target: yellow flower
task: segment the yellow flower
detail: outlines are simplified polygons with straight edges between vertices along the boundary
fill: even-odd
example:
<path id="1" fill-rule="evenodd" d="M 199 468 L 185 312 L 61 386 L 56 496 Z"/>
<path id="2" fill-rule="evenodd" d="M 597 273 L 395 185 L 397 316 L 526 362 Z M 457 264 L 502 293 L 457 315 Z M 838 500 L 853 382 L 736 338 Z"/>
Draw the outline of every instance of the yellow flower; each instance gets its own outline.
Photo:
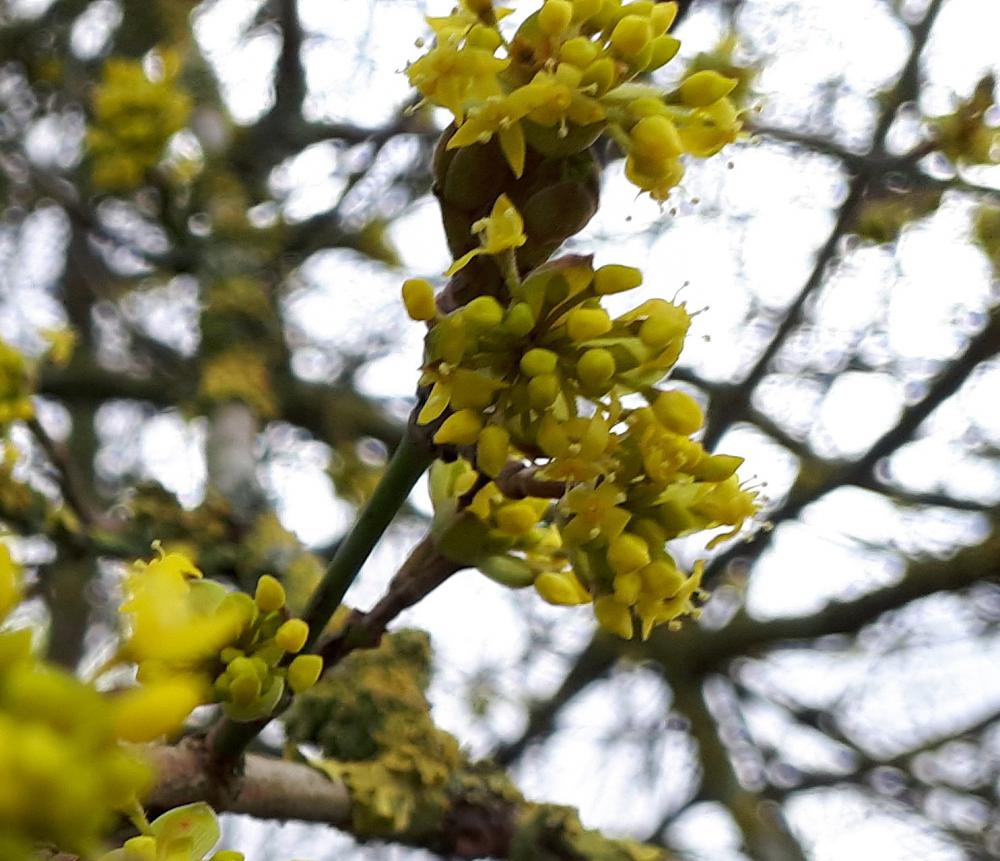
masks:
<path id="1" fill-rule="evenodd" d="M 538 445 L 552 460 L 542 471 L 546 479 L 569 480 L 579 482 L 593 480 L 608 466 L 605 456 L 614 443 L 607 420 L 597 414 L 588 419 L 580 417 L 561 422 L 549 413 L 541 419 L 537 436 Z"/>
<path id="2" fill-rule="evenodd" d="M 203 576 L 190 559 L 179 553 L 165 554 L 159 547 L 160 557 L 148 563 L 136 562 L 126 580 L 126 600 L 121 607 L 130 629 L 128 639 L 123 648 L 123 655 L 136 663 L 151 662 L 155 665 L 193 666 L 214 654 L 237 637 L 244 620 L 234 605 L 218 606 L 225 593 L 217 583 L 191 584 Z M 201 606 L 203 598 L 209 598 L 209 608 Z"/>
<path id="3" fill-rule="evenodd" d="M 502 194 L 496 201 L 489 216 L 474 223 L 471 230 L 480 236 L 481 246 L 467 253 L 453 262 L 445 274 L 451 276 L 460 270 L 475 257 L 484 254 L 496 255 L 523 246 L 527 240 L 524 231 L 523 219 L 506 194 Z"/>
<path id="4" fill-rule="evenodd" d="M 592 600 L 590 595 L 572 572 L 544 572 L 536 578 L 534 585 L 537 592 L 549 604 L 570 606 L 588 603 Z"/>
<path id="5" fill-rule="evenodd" d="M 204 678 L 188 674 L 175 676 L 130 689 L 113 700 L 115 735 L 125 741 L 136 743 L 148 742 L 164 736 L 170 737 L 179 732 L 187 718 L 194 709 L 209 698 Z"/>
<path id="6" fill-rule="evenodd" d="M 722 98 L 708 106 L 695 108 L 686 119 L 678 120 L 678 131 L 685 151 L 695 156 L 706 157 L 716 154 L 726 144 L 734 141 L 741 127 L 738 113 L 729 98 Z"/>
<path id="7" fill-rule="evenodd" d="M 491 97 L 502 95 L 502 89 L 497 75 L 510 64 L 510 60 L 497 58 L 487 49 L 471 47 L 458 47 L 450 43 L 439 43 L 407 68 L 407 74 L 411 82 L 428 101 L 446 108 L 452 112 L 457 123 L 462 123 L 467 105 L 485 101 Z"/>
<path id="8" fill-rule="evenodd" d="M 476 409 L 481 410 L 489 404 L 498 390 L 505 387 L 505 384 L 492 378 L 481 372 L 452 367 L 446 363 L 442 363 L 425 372 L 420 383 L 425 385 L 433 381 L 433 386 L 429 395 L 418 416 L 418 424 L 428 424 L 441 416 L 449 405 L 456 410 Z"/>
<path id="9" fill-rule="evenodd" d="M 519 178 L 523 175 L 526 152 L 525 136 L 520 121 L 527 113 L 530 107 L 525 101 L 508 97 L 492 97 L 470 113 L 447 143 L 447 150 L 490 141 L 497 134 L 502 151 L 515 176 Z"/>
<path id="10" fill-rule="evenodd" d="M 565 495 L 562 505 L 575 516 L 562 529 L 563 538 L 568 542 L 574 544 L 581 544 L 601 536 L 610 541 L 620 535 L 631 517 L 630 513 L 619 506 L 626 501 L 626 494 L 613 483 L 606 480 L 595 488 L 587 485 L 581 485 L 573 488 Z"/>

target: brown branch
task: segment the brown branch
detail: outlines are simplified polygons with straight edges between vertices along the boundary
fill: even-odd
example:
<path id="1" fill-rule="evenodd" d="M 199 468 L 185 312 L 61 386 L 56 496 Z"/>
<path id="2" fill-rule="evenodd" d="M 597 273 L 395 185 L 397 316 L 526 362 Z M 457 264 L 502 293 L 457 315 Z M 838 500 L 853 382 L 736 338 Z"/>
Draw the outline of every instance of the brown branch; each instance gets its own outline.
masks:
<path id="1" fill-rule="evenodd" d="M 290 819 L 325 823 L 338 828 L 347 828 L 350 822 L 350 800 L 348 790 L 343 783 L 332 781 L 308 765 L 254 754 L 246 755 L 242 778 L 231 795 L 224 792 L 210 769 L 208 754 L 203 740 L 188 739 L 175 746 L 152 747 L 150 754 L 157 776 L 157 783 L 146 805 L 152 810 L 162 810 L 197 801 L 207 801 L 219 811 L 227 811 L 271 819 Z"/>
<path id="2" fill-rule="evenodd" d="M 499 765 L 507 765 L 518 759 L 530 744 L 543 739 L 551 733 L 556 717 L 563 707 L 587 686 L 610 671 L 620 656 L 620 642 L 600 631 L 575 660 L 572 667 L 555 693 L 548 698 L 532 705 L 529 710 L 527 725 L 519 738 L 499 748 L 492 757 Z"/>
<path id="3" fill-rule="evenodd" d="M 831 466 L 820 481 L 804 481 L 801 472 L 782 507 L 769 516 L 773 525 L 795 518 L 807 506 L 837 487 L 848 485 L 862 486 L 870 480 L 878 463 L 904 445 L 936 408 L 956 392 L 964 381 L 979 364 L 1000 352 L 1000 311 L 991 315 L 985 328 L 971 340 L 964 354 L 950 364 L 932 384 L 922 399 L 906 408 L 898 422 L 875 442 L 866 454 L 858 460 Z M 706 583 L 716 582 L 724 573 L 731 562 L 737 559 L 748 561 L 755 559 L 769 546 L 774 532 L 770 531 L 758 536 L 751 545 L 736 544 L 713 561 L 706 572 Z"/>
<path id="4" fill-rule="evenodd" d="M 92 528 L 98 525 L 100 518 L 91 508 L 85 499 L 80 484 L 75 465 L 71 462 L 65 450 L 50 437 L 36 417 L 31 417 L 26 423 L 29 430 L 51 464 L 64 502 L 73 512 L 85 528 Z"/>
<path id="5" fill-rule="evenodd" d="M 761 621 L 754 619 L 744 608 L 724 627 L 714 631 L 692 623 L 675 632 L 657 628 L 646 644 L 622 641 L 602 633 L 595 636 L 581 654 L 557 691 L 547 700 L 534 706 L 529 713 L 528 726 L 517 740 L 499 749 L 494 758 L 506 765 L 518 758 L 530 744 L 550 735 L 559 711 L 582 690 L 609 671 L 619 659 L 654 660 L 661 664 L 682 667 L 691 676 L 724 670 L 730 660 L 785 644 L 815 640 L 829 635 L 854 633 L 883 615 L 933 593 L 957 591 L 979 582 L 1000 580 L 1000 532 L 979 545 L 962 550 L 950 559 L 930 559 L 910 562 L 901 582 L 846 602 L 833 602 L 813 615 Z"/>
<path id="6" fill-rule="evenodd" d="M 496 793 L 489 789 L 482 765 L 466 763 L 455 776 L 447 812 L 436 828 L 380 836 L 380 838 L 462 859 L 510 857 L 516 846 L 522 857 L 540 857 L 544 849 L 550 858 L 616 858 L 635 857 L 628 849 L 591 831 L 581 835 L 576 815 L 567 809 L 536 804 L 523 800 L 515 790 Z M 205 800 L 219 812 L 243 813 L 263 819 L 289 819 L 326 824 L 348 833 L 355 833 L 350 787 L 343 781 L 331 779 L 306 764 L 255 754 L 247 755 L 242 783 L 227 791 L 212 770 L 209 752 L 203 739 L 186 739 L 176 746 L 156 746 L 148 750 L 159 778 L 146 807 L 154 811 Z M 574 850 L 574 840 L 589 836 L 587 855 Z M 547 810 L 554 814 L 546 824 L 544 816 Z M 357 832 L 360 841 L 371 835 Z"/>
<path id="7" fill-rule="evenodd" d="M 509 461 L 496 478 L 495 482 L 505 496 L 511 499 L 523 499 L 527 497 L 536 497 L 546 499 L 556 499 L 561 498 L 567 488 L 565 482 L 560 481 L 543 479 L 538 477 L 539 468 L 528 466 L 519 461 Z"/>
<path id="8" fill-rule="evenodd" d="M 383 597 L 367 612 L 355 611 L 343 631 L 321 645 L 319 651 L 327 667 L 334 666 L 348 654 L 358 648 L 373 648 L 378 646 L 387 627 L 400 613 L 417 603 L 464 566 L 446 558 L 437 551 L 432 538 L 428 534 L 411 552 L 390 583 Z"/>
<path id="9" fill-rule="evenodd" d="M 303 43 L 303 33 L 297 7 L 297 0 L 277 0 L 278 20 L 282 35 L 282 45 L 277 64 L 275 82 L 275 104 L 273 110 L 274 119 L 293 124 L 300 120 L 302 106 L 306 93 L 305 71 L 303 65 L 301 55 Z"/>
<path id="10" fill-rule="evenodd" d="M 790 830 L 779 809 L 762 805 L 756 793 L 742 786 L 733 768 L 728 750 L 720 735 L 716 719 L 706 703 L 702 681 L 679 669 L 676 663 L 660 665 L 672 691 L 674 708 L 687 718 L 690 731 L 698 745 L 702 770 L 700 798 L 720 802 L 728 809 L 743 835 L 745 846 L 750 857 L 770 861 L 805 861 L 806 856 Z"/>
<path id="11" fill-rule="evenodd" d="M 874 133 L 871 151 L 875 158 L 865 161 L 844 158 L 845 167 L 854 172 L 847 196 L 840 208 L 833 228 L 817 254 L 814 265 L 804 286 L 784 315 L 774 335 L 740 383 L 721 393 L 722 397 L 713 403 L 704 437 L 704 445 L 711 451 L 731 424 L 743 417 L 750 404 L 753 391 L 770 369 L 771 362 L 800 321 L 808 301 L 823 282 L 828 266 L 834 258 L 840 238 L 855 221 L 870 182 L 885 170 L 882 163 L 886 137 L 899 107 L 912 96 L 909 89 L 916 78 L 922 53 L 931 29 L 942 4 L 942 0 L 932 0 L 923 20 L 912 29 L 913 44 L 896 86 L 881 113 Z"/>

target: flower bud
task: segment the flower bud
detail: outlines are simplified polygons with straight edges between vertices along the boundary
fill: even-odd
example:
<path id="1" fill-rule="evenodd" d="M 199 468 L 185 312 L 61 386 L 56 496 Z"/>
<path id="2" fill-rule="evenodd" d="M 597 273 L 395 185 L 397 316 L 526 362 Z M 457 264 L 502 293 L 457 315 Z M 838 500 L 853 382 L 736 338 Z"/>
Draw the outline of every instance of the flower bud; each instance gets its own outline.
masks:
<path id="1" fill-rule="evenodd" d="M 640 325 L 639 336 L 643 343 L 652 348 L 658 349 L 666 346 L 676 339 L 681 339 L 686 334 L 690 324 L 690 317 L 684 308 L 663 301 L 651 312 L 646 320 Z"/>
<path id="2" fill-rule="evenodd" d="M 692 397 L 679 390 L 669 390 L 661 393 L 652 405 L 653 411 L 660 423 L 667 429 L 684 436 L 689 436 L 700 428 L 704 421 L 704 416 L 700 406 Z"/>
<path id="3" fill-rule="evenodd" d="M 591 600 L 591 596 L 580 583 L 574 574 L 567 572 L 544 572 L 536 578 L 534 585 L 537 592 L 547 603 L 563 606 L 572 606 L 587 603 Z"/>
<path id="4" fill-rule="evenodd" d="M 494 27 L 486 26 L 482 24 L 476 24 L 469 32 L 466 38 L 468 46 L 474 48 L 483 49 L 491 54 L 503 43 L 500 35 Z"/>
<path id="5" fill-rule="evenodd" d="M 609 57 L 601 57 L 589 65 L 584 71 L 581 81 L 581 88 L 593 85 L 595 89 L 595 96 L 599 97 L 603 95 L 614 85 L 617 75 L 614 61 Z"/>
<path id="6" fill-rule="evenodd" d="M 644 69 L 648 72 L 655 71 L 670 62 L 677 55 L 681 42 L 671 35 L 664 35 L 656 38 L 650 43 L 650 57 Z"/>
<path id="7" fill-rule="evenodd" d="M 543 374 L 530 380 L 528 387 L 528 397 L 531 407 L 538 411 L 544 410 L 554 402 L 560 391 L 559 378 L 554 374 Z"/>
<path id="8" fill-rule="evenodd" d="M 571 339 L 576 342 L 587 341 L 605 334 L 612 328 L 611 321 L 606 311 L 601 308 L 576 308 L 569 312 L 566 323 L 567 331 Z"/>
<path id="9" fill-rule="evenodd" d="M 485 329 L 499 325 L 503 318 L 503 309 L 497 300 L 491 296 L 478 296 L 466 305 L 461 312 L 463 320 L 474 326 Z"/>
<path id="10" fill-rule="evenodd" d="M 309 635 L 309 625 L 301 619 L 290 619 L 282 624 L 275 635 L 275 641 L 280 648 L 289 653 L 297 653 L 302 649 Z"/>
<path id="11" fill-rule="evenodd" d="M 636 56 L 651 40 L 653 36 L 651 25 L 648 19 L 637 15 L 626 15 L 616 25 L 611 35 L 610 44 L 617 53 L 626 57 Z"/>
<path id="12" fill-rule="evenodd" d="M 522 337 L 530 332 L 534 328 L 535 320 L 530 307 L 527 303 L 521 302 L 512 306 L 508 311 L 503 326 L 512 335 L 516 337 Z"/>
<path id="13" fill-rule="evenodd" d="M 574 10 L 570 0 L 546 0 L 538 14 L 537 22 L 542 32 L 550 36 L 558 36 L 568 29 L 572 19 Z"/>
<path id="14" fill-rule="evenodd" d="M 543 348 L 533 348 L 524 354 L 520 361 L 520 370 L 529 377 L 535 377 L 545 374 L 552 374 L 556 369 L 558 357 L 554 352 Z"/>
<path id="15" fill-rule="evenodd" d="M 255 602 L 262 612 L 273 612 L 279 610 L 284 606 L 286 599 L 284 588 L 280 582 L 270 575 L 264 575 L 258 580 L 255 592 Z"/>
<path id="16" fill-rule="evenodd" d="M 630 132 L 631 154 L 641 162 L 657 162 L 677 157 L 683 150 L 679 133 L 669 118 L 661 115 L 646 116 L 639 120 Z"/>
<path id="17" fill-rule="evenodd" d="M 294 693 L 299 694 L 311 688 L 318 681 L 323 669 L 323 658 L 318 655 L 309 654 L 297 656 L 288 667 L 288 683 Z"/>
<path id="18" fill-rule="evenodd" d="M 599 295 L 608 295 L 626 291 L 641 285 L 643 279 L 641 271 L 635 267 L 613 264 L 600 267 L 595 271 L 593 284 L 595 292 Z"/>
<path id="19" fill-rule="evenodd" d="M 602 0 L 572 0 L 573 10 L 573 19 L 577 22 L 584 22 L 591 18 L 601 10 Z"/>
<path id="20" fill-rule="evenodd" d="M 624 574 L 618 574 L 614 579 L 614 595 L 617 600 L 624 604 L 631 606 L 635 604 L 638 599 L 642 586 L 642 580 L 639 571 L 634 571 Z"/>
<path id="21" fill-rule="evenodd" d="M 630 639 L 633 634 L 633 624 L 630 610 L 628 606 L 620 602 L 613 595 L 607 595 L 597 599 L 594 603 L 594 613 L 601 627 L 625 639 Z"/>
<path id="22" fill-rule="evenodd" d="M 724 76 L 714 70 L 703 70 L 694 73 L 686 78 L 680 86 L 680 96 L 685 105 L 692 107 L 705 107 L 712 104 L 730 93 L 739 82 L 735 79 Z"/>
<path id="23" fill-rule="evenodd" d="M 506 464 L 509 454 L 509 443 L 510 437 L 508 431 L 498 425 L 489 425 L 481 431 L 477 442 L 476 465 L 479 470 L 490 477 L 495 478 Z"/>
<path id="24" fill-rule="evenodd" d="M 424 279 L 415 278 L 404 281 L 402 288 L 402 297 L 408 314 L 413 320 L 420 321 L 433 320 L 437 312 L 432 284 Z"/>
<path id="25" fill-rule="evenodd" d="M 587 388 L 605 390 L 615 373 L 616 369 L 614 359 L 610 352 L 601 348 L 586 350 L 577 363 L 577 377 Z"/>
<path id="26" fill-rule="evenodd" d="M 643 568 L 640 572 L 644 593 L 655 600 L 663 600 L 674 596 L 684 584 L 686 578 L 674 565 L 665 560 L 656 560 Z"/>
<path id="27" fill-rule="evenodd" d="M 650 22 L 654 36 L 659 37 L 669 29 L 675 21 L 678 11 L 678 4 L 672 0 L 669 2 L 659 2 L 655 4 L 650 12 Z"/>
<path id="28" fill-rule="evenodd" d="M 559 49 L 559 58 L 561 62 L 570 64 L 580 69 L 584 69 L 597 58 L 600 52 L 599 46 L 586 37 L 581 36 L 568 40 Z"/>
<path id="29" fill-rule="evenodd" d="M 628 573 L 642 568 L 650 562 L 649 550 L 646 541 L 637 535 L 625 532 L 618 536 L 609 543 L 607 554 L 607 562 L 616 574 Z"/>
<path id="30" fill-rule="evenodd" d="M 229 686 L 228 699 L 240 706 L 247 706 L 255 702 L 260 696 L 262 687 L 261 681 L 256 675 L 244 674 L 232 679 Z"/>
<path id="31" fill-rule="evenodd" d="M 537 524 L 539 519 L 533 506 L 528 502 L 521 500 L 500 507 L 496 513 L 496 519 L 499 529 L 506 534 L 514 536 L 523 536 L 530 532 Z"/>

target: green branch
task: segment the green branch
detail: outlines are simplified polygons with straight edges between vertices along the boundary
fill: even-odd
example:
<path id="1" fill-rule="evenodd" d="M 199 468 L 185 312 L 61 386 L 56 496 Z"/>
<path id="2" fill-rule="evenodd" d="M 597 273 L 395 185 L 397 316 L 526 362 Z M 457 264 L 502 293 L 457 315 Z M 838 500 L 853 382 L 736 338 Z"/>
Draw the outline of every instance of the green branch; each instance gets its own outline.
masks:
<path id="1" fill-rule="evenodd" d="M 311 629 L 305 648 L 307 652 L 313 649 L 329 620 L 342 602 L 344 596 L 381 536 L 406 500 L 410 492 L 431 461 L 431 455 L 420 447 L 407 432 L 393 455 L 381 480 L 349 533 L 341 542 L 304 614 L 304 618 Z"/>
<path id="2" fill-rule="evenodd" d="M 339 545 L 303 616 L 309 627 L 309 637 L 304 647 L 305 652 L 313 651 L 326 626 L 373 549 L 407 498 L 414 485 L 430 464 L 432 457 L 429 451 L 422 447 L 407 433 L 394 453 L 381 480 L 351 529 Z M 269 718 L 248 722 L 220 721 L 209 734 L 214 769 L 224 778 L 235 769 L 242 754 L 269 721 Z M 279 713 L 287 703 L 287 699 L 273 714 Z"/>

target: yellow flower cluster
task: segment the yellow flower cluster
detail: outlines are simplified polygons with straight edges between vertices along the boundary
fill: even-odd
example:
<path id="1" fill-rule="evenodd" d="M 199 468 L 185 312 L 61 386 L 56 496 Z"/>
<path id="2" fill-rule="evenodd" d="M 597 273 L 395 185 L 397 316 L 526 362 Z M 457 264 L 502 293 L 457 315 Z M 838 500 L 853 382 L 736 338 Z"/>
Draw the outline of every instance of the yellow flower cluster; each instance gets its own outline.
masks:
<path id="1" fill-rule="evenodd" d="M 31 399 L 31 376 L 25 359 L 21 352 L 0 340 L 0 428 L 13 421 L 30 419 L 34 414 L 34 408 Z"/>
<path id="2" fill-rule="evenodd" d="M 176 80 L 179 70 L 179 57 L 165 50 L 159 57 L 163 73 L 155 80 L 148 77 L 141 61 L 111 58 L 105 62 L 101 82 L 95 90 L 92 101 L 92 123 L 87 132 L 86 142 L 91 161 L 92 180 L 96 188 L 113 191 L 133 189 L 142 182 L 147 171 L 159 161 L 169 138 L 186 125 L 191 109 L 190 97 L 176 86 Z"/>
<path id="3" fill-rule="evenodd" d="M 322 659 L 315 655 L 299 655 L 286 664 L 286 656 L 300 652 L 308 636 L 308 625 L 300 619 L 286 619 L 284 590 L 278 581 L 268 575 L 259 578 L 255 598 L 239 592 L 228 592 L 218 583 L 203 579 L 201 572 L 184 554 L 160 552 L 160 557 L 148 563 L 136 562 L 126 581 L 127 597 L 121 608 L 130 629 L 117 659 L 136 663 L 141 687 L 121 697 L 131 708 L 122 707 L 121 734 L 133 741 L 144 741 L 176 731 L 196 706 L 216 700 L 221 701 L 228 716 L 237 720 L 252 720 L 271 714 L 288 686 L 296 693 L 311 687 L 322 671 Z"/>
<path id="4" fill-rule="evenodd" d="M 509 302 L 483 295 L 448 314 L 438 312 L 429 283 L 411 280 L 404 287 L 404 302 L 413 317 L 429 322 L 422 381 L 427 396 L 416 418 L 419 424 L 438 424 L 432 439 L 467 459 L 433 466 L 431 488 L 436 511 L 434 533 L 441 551 L 510 585 L 534 584 L 543 598 L 557 604 L 593 603 L 601 625 L 625 637 L 632 636 L 636 619 L 645 638 L 654 626 L 692 612 L 700 581 L 700 566 L 690 576 L 681 573 L 665 549 L 666 541 L 694 532 L 727 526 L 710 544 L 735 535 L 757 509 L 756 492 L 742 488 L 734 475 L 742 459 L 709 453 L 692 437 L 704 424 L 699 404 L 681 391 L 657 389 L 680 355 L 691 318 L 683 305 L 653 298 L 614 318 L 602 307 L 602 297 L 638 287 L 643 279 L 638 269 L 614 264 L 594 269 L 589 257 L 565 256 L 509 282 Z M 544 494 L 515 499 L 503 492 L 510 476 L 527 470 Z M 645 405 L 629 405 L 638 395 Z"/>
<path id="5" fill-rule="evenodd" d="M 639 79 L 669 62 L 678 51 L 679 41 L 667 33 L 677 13 L 677 3 L 644 0 L 623 4 L 618 0 L 548 0 L 524 22 L 509 42 L 499 27 L 508 10 L 494 9 L 491 3 L 465 0 L 449 17 L 427 19 L 435 33 L 433 46 L 406 69 L 410 80 L 428 102 L 450 110 L 458 127 L 446 145 L 451 149 L 486 143 L 496 136 L 513 175 L 522 176 L 528 148 L 546 156 L 564 156 L 585 150 L 605 131 L 616 140 L 628 157 L 626 171 L 632 183 L 662 202 L 683 175 L 680 155 L 709 156 L 734 139 L 740 127 L 738 112 L 727 96 L 738 82 L 708 69 L 689 76 L 676 91 L 668 93 Z"/>
<path id="6" fill-rule="evenodd" d="M 163 814 L 143 829 L 144 833 L 126 841 L 122 847 L 102 856 L 98 861 L 203 861 L 219 840 L 222 833 L 215 812 L 206 803 L 198 802 L 173 809 Z M 235 851 L 223 850 L 211 855 L 207 861 L 244 861 L 244 854 Z"/>
<path id="7" fill-rule="evenodd" d="M 36 659 L 31 652 L 32 637 L 29 630 L 7 630 L 0 634 L 0 858 L 28 858 L 37 844 L 53 844 L 83 854 L 94 851 L 118 812 L 148 787 L 151 777 L 145 765 L 119 745 L 114 704 L 67 673 Z M 21 597 L 21 572 L 5 547 L 0 546 L 0 623 Z"/>

